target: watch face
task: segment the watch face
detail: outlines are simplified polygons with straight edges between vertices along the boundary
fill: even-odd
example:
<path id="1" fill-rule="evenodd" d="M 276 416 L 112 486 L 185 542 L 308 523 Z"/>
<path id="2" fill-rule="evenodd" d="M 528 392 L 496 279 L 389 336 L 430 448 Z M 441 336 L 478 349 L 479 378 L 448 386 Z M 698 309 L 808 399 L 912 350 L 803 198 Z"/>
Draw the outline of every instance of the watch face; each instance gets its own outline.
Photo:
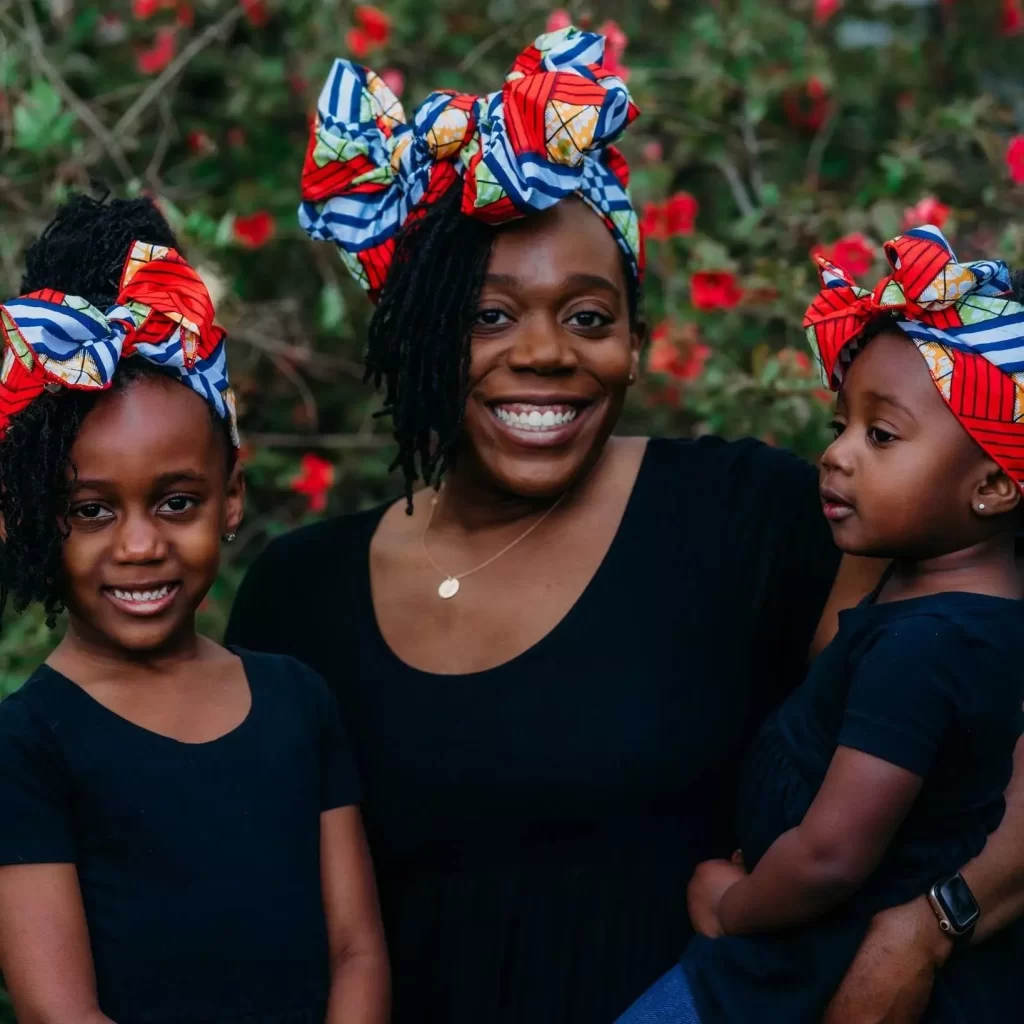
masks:
<path id="1" fill-rule="evenodd" d="M 968 886 L 958 874 L 936 886 L 935 895 L 956 931 L 962 932 L 970 928 L 981 914 Z"/>

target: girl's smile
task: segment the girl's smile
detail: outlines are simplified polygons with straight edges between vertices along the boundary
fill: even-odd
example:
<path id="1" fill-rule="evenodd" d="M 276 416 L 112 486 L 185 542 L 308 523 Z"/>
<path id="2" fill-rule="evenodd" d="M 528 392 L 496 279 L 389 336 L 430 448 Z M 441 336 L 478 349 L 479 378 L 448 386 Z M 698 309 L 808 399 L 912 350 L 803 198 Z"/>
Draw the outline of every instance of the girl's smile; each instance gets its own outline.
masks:
<path id="1" fill-rule="evenodd" d="M 103 593 L 121 611 L 131 616 L 146 617 L 159 615 L 169 609 L 181 590 L 180 580 L 167 582 L 153 582 L 123 587 L 106 586 L 102 588 Z"/>

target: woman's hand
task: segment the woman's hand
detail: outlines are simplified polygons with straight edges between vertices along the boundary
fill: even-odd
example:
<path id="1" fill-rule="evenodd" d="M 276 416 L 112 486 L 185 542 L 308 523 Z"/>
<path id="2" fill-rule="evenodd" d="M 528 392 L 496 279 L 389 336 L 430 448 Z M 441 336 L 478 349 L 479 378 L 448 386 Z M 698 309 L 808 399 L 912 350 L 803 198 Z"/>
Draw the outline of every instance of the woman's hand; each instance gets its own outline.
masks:
<path id="1" fill-rule="evenodd" d="M 728 889 L 746 876 L 741 860 L 738 864 L 736 854 L 732 861 L 722 859 L 706 861 L 698 865 L 688 885 L 687 898 L 689 917 L 695 931 L 710 938 L 718 938 L 723 934 L 718 915 L 718 909 L 722 898 Z"/>
<path id="2" fill-rule="evenodd" d="M 942 933 L 926 898 L 922 896 L 912 902 L 886 910 L 875 916 L 868 932 L 838 991 L 829 1005 L 822 1024 L 917 1024 L 927 1007 L 936 974 L 952 951 L 952 941 Z"/>

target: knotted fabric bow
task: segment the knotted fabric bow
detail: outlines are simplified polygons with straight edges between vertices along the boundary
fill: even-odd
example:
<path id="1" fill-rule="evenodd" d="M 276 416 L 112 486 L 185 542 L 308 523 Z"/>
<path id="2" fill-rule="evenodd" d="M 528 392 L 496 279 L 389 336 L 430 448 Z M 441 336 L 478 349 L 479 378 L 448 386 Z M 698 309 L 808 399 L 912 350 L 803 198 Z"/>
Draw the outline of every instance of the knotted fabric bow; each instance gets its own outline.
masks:
<path id="1" fill-rule="evenodd" d="M 1024 306 L 1012 299 L 1011 273 L 1004 262 L 987 260 L 959 264 L 945 236 L 933 225 L 912 229 L 886 243 L 883 249 L 892 270 L 871 292 L 858 288 L 843 270 L 821 256 L 816 256 L 823 288 L 805 314 L 804 325 L 810 341 L 819 353 L 825 378 L 832 389 L 837 391 L 866 329 L 888 315 L 916 344 L 942 397 L 974 440 L 1024 491 Z"/>
<path id="2" fill-rule="evenodd" d="M 570 27 L 541 36 L 518 57 L 501 91 L 482 97 L 445 91 L 434 92 L 418 107 L 410 125 L 400 103 L 378 74 L 348 61 L 336 60 L 321 94 L 303 171 L 299 223 L 314 239 L 334 241 L 353 277 L 376 298 L 388 273 L 397 231 L 462 177 L 462 212 L 495 225 L 549 208 L 568 195 L 577 194 L 601 216 L 624 253 L 631 272 L 639 279 L 643 263 L 638 220 L 627 192 L 628 170 L 624 157 L 610 144 L 638 114 L 623 81 L 602 67 L 604 37 Z"/>
<path id="3" fill-rule="evenodd" d="M 103 313 L 83 299 L 52 290 L 37 291 L 0 305 L 0 339 L 5 343 L 0 371 L 0 436 L 12 418 L 46 390 L 71 389 L 100 391 L 110 388 L 119 361 L 135 355 L 180 378 L 211 405 L 220 417 L 229 421 L 236 446 L 235 407 L 227 376 L 224 330 L 214 324 L 213 301 L 199 276 L 174 249 L 135 241 L 124 264 L 117 304 Z"/>

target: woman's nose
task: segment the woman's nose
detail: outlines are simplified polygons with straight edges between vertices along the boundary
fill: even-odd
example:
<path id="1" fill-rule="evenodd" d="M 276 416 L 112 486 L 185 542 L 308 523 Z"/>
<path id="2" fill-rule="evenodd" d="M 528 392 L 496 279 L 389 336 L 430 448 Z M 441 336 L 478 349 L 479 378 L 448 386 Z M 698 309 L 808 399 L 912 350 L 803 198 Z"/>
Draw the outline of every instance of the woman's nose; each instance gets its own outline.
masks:
<path id="1" fill-rule="evenodd" d="M 574 369 L 578 363 L 572 340 L 555 319 L 548 317 L 535 317 L 522 325 L 508 355 L 508 364 L 511 369 L 546 373 L 552 373 Z"/>

